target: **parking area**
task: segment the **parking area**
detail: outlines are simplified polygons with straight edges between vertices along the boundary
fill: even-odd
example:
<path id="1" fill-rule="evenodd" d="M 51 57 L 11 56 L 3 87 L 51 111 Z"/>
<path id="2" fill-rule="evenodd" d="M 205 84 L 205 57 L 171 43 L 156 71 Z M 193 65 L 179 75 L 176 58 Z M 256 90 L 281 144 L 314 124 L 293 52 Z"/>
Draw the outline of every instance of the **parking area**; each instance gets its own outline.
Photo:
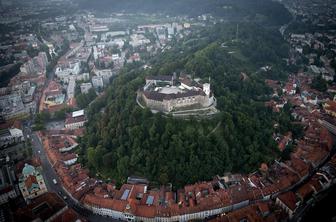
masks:
<path id="1" fill-rule="evenodd" d="M 64 128 L 64 120 L 60 121 L 53 121 L 46 123 L 45 127 L 46 127 L 47 130 L 59 130 Z"/>

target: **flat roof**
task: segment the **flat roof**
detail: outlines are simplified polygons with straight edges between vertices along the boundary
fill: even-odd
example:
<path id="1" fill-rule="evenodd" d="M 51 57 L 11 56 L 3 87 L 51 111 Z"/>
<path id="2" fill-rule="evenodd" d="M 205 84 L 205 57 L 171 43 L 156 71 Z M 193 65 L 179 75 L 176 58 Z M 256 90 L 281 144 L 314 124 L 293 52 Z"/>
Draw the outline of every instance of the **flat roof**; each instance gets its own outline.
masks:
<path id="1" fill-rule="evenodd" d="M 76 111 L 72 113 L 72 117 L 75 117 L 73 118 L 78 117 L 84 115 L 84 110 L 79 110 L 77 111 Z"/>
<path id="2" fill-rule="evenodd" d="M 171 87 L 167 87 L 157 88 L 157 90 L 154 90 L 164 94 L 174 94 L 183 93 L 184 91 L 177 87 L 173 86 Z"/>

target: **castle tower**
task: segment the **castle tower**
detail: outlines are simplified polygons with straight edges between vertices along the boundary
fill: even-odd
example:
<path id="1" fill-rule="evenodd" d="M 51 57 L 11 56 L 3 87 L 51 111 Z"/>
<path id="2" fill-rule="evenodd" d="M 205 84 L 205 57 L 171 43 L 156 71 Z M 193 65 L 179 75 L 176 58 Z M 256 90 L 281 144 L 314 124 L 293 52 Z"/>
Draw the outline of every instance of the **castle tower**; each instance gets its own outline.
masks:
<path id="1" fill-rule="evenodd" d="M 209 96 L 211 91 L 210 88 L 210 83 L 204 83 L 203 86 L 203 90 L 207 96 Z"/>

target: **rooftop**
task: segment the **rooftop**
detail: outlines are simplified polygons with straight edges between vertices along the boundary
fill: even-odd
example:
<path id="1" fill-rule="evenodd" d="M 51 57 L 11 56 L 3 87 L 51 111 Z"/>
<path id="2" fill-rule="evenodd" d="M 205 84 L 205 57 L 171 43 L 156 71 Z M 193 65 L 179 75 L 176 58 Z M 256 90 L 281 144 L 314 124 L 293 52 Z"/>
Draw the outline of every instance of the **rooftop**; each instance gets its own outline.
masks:
<path id="1" fill-rule="evenodd" d="M 30 204 L 23 208 L 19 208 L 15 213 L 14 217 L 16 221 L 32 221 L 38 219 L 42 219 L 40 220 L 45 221 L 47 220 L 58 212 L 66 206 L 64 202 L 57 194 L 48 192 L 32 200 Z"/>
<path id="2" fill-rule="evenodd" d="M 75 117 L 73 118 L 77 117 L 85 115 L 84 114 L 84 110 L 80 110 L 76 111 L 72 113 L 72 117 Z"/>

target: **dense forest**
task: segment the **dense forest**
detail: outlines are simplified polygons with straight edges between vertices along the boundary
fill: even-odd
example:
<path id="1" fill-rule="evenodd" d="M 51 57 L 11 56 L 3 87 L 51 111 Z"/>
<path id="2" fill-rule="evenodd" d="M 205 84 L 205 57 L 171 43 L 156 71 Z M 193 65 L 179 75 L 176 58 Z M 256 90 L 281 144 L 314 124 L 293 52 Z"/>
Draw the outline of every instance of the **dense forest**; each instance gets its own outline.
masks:
<path id="1" fill-rule="evenodd" d="M 287 23 L 291 18 L 289 12 L 285 9 L 283 5 L 278 2 L 267 0 L 205 0 L 172 0 L 168 1 L 162 0 L 122 0 L 124 1 L 116 0 L 101 0 L 97 1 L 83 0 L 77 0 L 82 8 L 95 9 L 102 11 L 113 11 L 118 12 L 123 11 L 127 13 L 163 13 L 173 15 L 193 16 L 192 17 L 210 13 L 214 16 L 216 16 L 231 20 L 240 20 L 244 18 L 250 21 L 252 20 L 265 22 L 277 25 Z"/>
<path id="2" fill-rule="evenodd" d="M 200 30 L 172 47 L 172 49 L 160 54 L 151 61 L 152 69 L 145 70 L 135 67 L 138 65 L 126 66 L 107 90 L 104 96 L 94 102 L 88 109 L 89 120 L 86 134 L 80 140 L 80 160 L 90 168 L 92 172 L 104 179 L 115 179 L 119 184 L 125 182 L 127 176 L 134 175 L 143 176 L 162 185 L 172 181 L 175 188 L 198 181 L 211 179 L 214 175 L 229 172 L 250 172 L 258 168 L 261 162 L 269 162 L 280 155 L 272 136 L 277 131 L 284 134 L 291 126 L 289 112 L 274 113 L 266 107 L 264 103 L 272 92 L 264 83 L 265 78 L 282 79 L 286 74 L 279 71 L 271 73 L 263 73 L 259 71 L 260 65 L 273 65 L 274 70 L 282 70 L 282 57 L 287 56 L 288 48 L 276 31 L 268 30 L 250 23 L 240 23 L 241 32 L 239 40 L 234 39 L 236 24 L 220 24 Z M 174 72 L 186 72 L 205 79 L 211 78 L 212 89 L 218 101 L 218 108 L 221 112 L 212 118 L 191 119 L 185 120 L 159 114 L 153 114 L 148 110 L 141 109 L 135 102 L 136 92 L 144 83 L 144 76 L 162 74 L 169 75 Z M 276 129 L 272 126 L 276 123 L 280 123 L 280 127 Z M 242 72 L 246 74 L 247 78 L 242 79 Z"/>
<path id="3" fill-rule="evenodd" d="M 7 86 L 10 81 L 10 79 L 16 75 L 20 72 L 20 65 L 21 67 L 22 63 L 17 63 L 15 64 L 9 65 L 9 68 L 0 72 L 0 77 L 1 81 L 0 83 L 0 87 L 4 87 Z"/>

